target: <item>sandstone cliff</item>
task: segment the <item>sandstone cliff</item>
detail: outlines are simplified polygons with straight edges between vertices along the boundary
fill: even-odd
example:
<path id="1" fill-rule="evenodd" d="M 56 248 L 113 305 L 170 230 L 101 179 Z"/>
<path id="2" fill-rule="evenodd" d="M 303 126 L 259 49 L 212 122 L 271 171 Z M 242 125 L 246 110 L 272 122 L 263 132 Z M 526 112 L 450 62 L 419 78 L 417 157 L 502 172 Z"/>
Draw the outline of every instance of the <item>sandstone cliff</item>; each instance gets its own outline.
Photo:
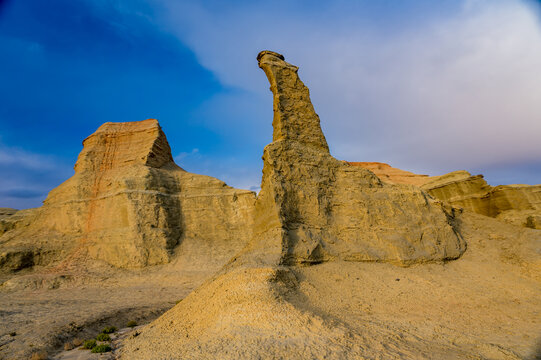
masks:
<path id="1" fill-rule="evenodd" d="M 233 189 L 221 181 L 207 176 L 188 173 L 174 163 L 167 140 L 157 121 L 150 119 L 145 121 L 126 123 L 105 123 L 93 134 L 84 140 L 82 150 L 75 166 L 75 175 L 50 192 L 42 207 L 11 223 L 10 230 L 0 237 L 2 252 L 0 262 L 6 270 L 16 270 L 37 264 L 47 264 L 76 254 L 102 260 L 119 267 L 137 267 L 167 263 L 180 242 L 198 241 L 202 246 L 210 242 L 221 248 L 229 242 L 233 249 L 240 247 L 249 239 L 250 233 L 246 229 L 251 223 L 255 194 L 249 191 Z"/>
<path id="2" fill-rule="evenodd" d="M 258 55 L 259 66 L 264 70 L 270 83 L 274 99 L 273 142 L 264 149 L 262 186 L 256 205 L 254 239 L 254 247 L 261 247 L 268 256 L 270 248 L 280 257 L 282 263 L 319 262 L 338 258 L 353 261 L 388 261 L 402 264 L 458 258 L 466 246 L 453 227 L 452 209 L 446 209 L 441 202 L 435 201 L 419 189 L 411 186 L 385 184 L 370 171 L 343 163 L 331 156 L 317 116 L 311 103 L 308 90 L 297 75 L 298 68 L 284 61 L 281 55 L 271 52 L 263 52 Z"/>

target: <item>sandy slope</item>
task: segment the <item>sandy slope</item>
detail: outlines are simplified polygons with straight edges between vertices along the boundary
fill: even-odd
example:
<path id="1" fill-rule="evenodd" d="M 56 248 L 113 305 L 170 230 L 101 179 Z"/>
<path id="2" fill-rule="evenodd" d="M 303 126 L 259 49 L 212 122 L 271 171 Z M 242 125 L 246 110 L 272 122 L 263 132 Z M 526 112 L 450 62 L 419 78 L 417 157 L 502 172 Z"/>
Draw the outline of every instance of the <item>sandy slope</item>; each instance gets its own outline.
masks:
<path id="1" fill-rule="evenodd" d="M 104 326 L 114 325 L 121 329 L 129 320 L 135 320 L 139 323 L 144 323 L 154 319 L 173 306 L 214 273 L 238 250 L 238 245 L 231 244 L 230 248 L 215 247 L 192 238 L 179 246 L 178 254 L 170 264 L 138 270 L 124 270 L 87 259 L 72 259 L 52 268 L 35 269 L 35 271 L 6 276 L 0 279 L 0 359 L 27 359 L 32 353 L 43 350 L 52 355 L 63 349 L 64 343 L 76 337 L 83 338 L 93 338 Z M 16 336 L 10 336 L 11 332 L 16 332 Z"/>
<path id="2" fill-rule="evenodd" d="M 461 259 L 440 264 L 424 264 L 405 268 L 383 263 L 332 262 L 303 267 L 240 267 L 223 271 L 191 294 L 179 304 L 144 329 L 140 335 L 127 341 L 123 350 L 124 359 L 273 359 L 277 358 L 328 359 L 367 358 L 372 359 L 533 359 L 538 354 L 541 329 L 541 232 L 507 225 L 486 217 L 468 213 L 461 216 L 461 229 L 468 242 L 468 249 Z"/>

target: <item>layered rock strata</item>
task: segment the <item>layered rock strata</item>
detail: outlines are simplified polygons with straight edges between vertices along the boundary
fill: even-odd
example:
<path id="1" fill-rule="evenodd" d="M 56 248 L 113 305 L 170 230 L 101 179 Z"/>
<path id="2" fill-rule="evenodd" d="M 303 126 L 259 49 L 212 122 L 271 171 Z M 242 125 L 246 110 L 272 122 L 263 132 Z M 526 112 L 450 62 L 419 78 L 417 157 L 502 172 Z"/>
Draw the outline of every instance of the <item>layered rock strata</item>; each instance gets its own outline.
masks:
<path id="1" fill-rule="evenodd" d="M 207 242 L 216 242 L 216 246 L 230 242 L 231 248 L 242 247 L 249 238 L 255 194 L 249 191 L 233 189 L 221 181 L 207 176 L 188 173 L 174 163 L 166 137 L 156 120 L 150 119 L 145 121 L 125 123 L 105 123 L 83 142 L 83 149 L 76 163 L 74 176 L 50 192 L 42 207 L 13 225 L 13 230 L 7 232 L 0 239 L 3 249 L 3 257 L 13 257 L 12 253 L 25 253 L 26 258 L 37 257 L 36 253 L 42 254 L 40 263 L 55 261 L 75 252 L 80 252 L 120 267 L 139 267 L 167 263 L 171 258 L 177 245 L 184 241 L 199 241 L 203 247 Z M 11 265 L 12 269 L 28 266 L 27 262 L 17 265 Z"/>
<path id="2" fill-rule="evenodd" d="M 537 229 L 541 229 L 541 185 L 501 185 L 494 187 L 487 184 L 482 175 L 473 176 L 465 171 L 457 171 L 433 179 L 422 186 L 429 194 L 452 205 L 461 207 L 479 214 L 495 218 L 511 224 Z"/>
<path id="3" fill-rule="evenodd" d="M 495 218 L 510 224 L 537 229 L 541 229 L 541 185 L 501 185 L 494 187 L 487 184 L 482 175 L 472 176 L 469 172 L 462 170 L 438 176 L 420 175 L 392 167 L 388 164 L 375 162 L 347 162 L 348 164 L 371 170 L 384 182 L 392 184 L 412 184 L 420 187 L 432 196 L 454 206 L 462 208 L 483 215 Z"/>
<path id="4" fill-rule="evenodd" d="M 361 167 L 370 170 L 384 182 L 394 184 L 408 184 L 420 186 L 433 179 L 427 175 L 422 175 L 392 167 L 386 163 L 376 162 L 347 162 L 349 165 Z"/>

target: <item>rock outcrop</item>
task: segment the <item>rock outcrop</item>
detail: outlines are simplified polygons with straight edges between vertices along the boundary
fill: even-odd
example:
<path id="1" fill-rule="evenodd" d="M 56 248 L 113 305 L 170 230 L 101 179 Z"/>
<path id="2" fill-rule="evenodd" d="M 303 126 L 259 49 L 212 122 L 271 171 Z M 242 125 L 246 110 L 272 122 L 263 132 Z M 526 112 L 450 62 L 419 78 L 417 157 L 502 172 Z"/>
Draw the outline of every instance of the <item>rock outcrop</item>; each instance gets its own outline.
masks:
<path id="1" fill-rule="evenodd" d="M 510 224 L 537 229 L 541 229 L 541 185 L 501 185 L 494 187 L 487 184 L 482 175 L 472 176 L 469 172 L 462 170 L 438 176 L 420 175 L 392 167 L 386 163 L 368 162 L 347 162 L 348 164 L 371 170 L 384 182 L 392 184 L 410 184 L 418 186 L 435 198 L 444 201 L 450 205 L 462 208 L 483 215 L 495 218 Z"/>
<path id="2" fill-rule="evenodd" d="M 494 187 L 487 184 L 482 175 L 473 176 L 465 171 L 458 171 L 434 178 L 422 186 L 429 194 L 452 205 L 461 207 L 479 214 L 495 218 L 511 224 L 537 229 L 541 229 L 541 185 L 501 185 Z"/>
<path id="3" fill-rule="evenodd" d="M 264 163 L 261 190 L 256 204 L 254 240 L 268 257 L 270 248 L 282 263 L 311 263 L 337 259 L 356 261 L 386 261 L 403 264 L 458 258 L 465 249 L 465 245 L 453 227 L 452 209 L 446 209 L 441 202 L 432 199 L 419 189 L 411 186 L 385 184 L 371 171 L 347 164 L 332 157 L 320 126 L 319 118 L 312 105 L 307 88 L 298 77 L 298 68 L 284 61 L 281 55 L 264 50 L 258 57 L 259 65 L 264 71 L 270 83 L 274 99 L 273 142 L 265 147 L 263 158 Z"/>
<path id="4" fill-rule="evenodd" d="M 10 208 L 0 208 L 0 236 L 5 232 L 9 230 L 11 230 L 13 222 L 12 220 L 12 216 L 17 213 L 18 210 Z"/>
<path id="5" fill-rule="evenodd" d="M 420 186 L 433 179 L 427 175 L 422 175 L 392 167 L 386 163 L 376 162 L 347 162 L 349 165 L 361 167 L 370 170 L 384 182 L 392 184 L 408 184 Z"/>
<path id="6" fill-rule="evenodd" d="M 8 217 L 16 213 L 18 210 L 10 208 L 0 208 L 0 220 L 4 218 Z"/>
<path id="7" fill-rule="evenodd" d="M 185 241 L 199 241 L 203 247 L 208 242 L 217 242 L 216 246 L 230 242 L 231 248 L 242 247 L 249 239 L 255 193 L 249 191 L 233 189 L 221 181 L 207 176 L 188 173 L 174 163 L 168 142 L 157 121 L 150 119 L 145 121 L 125 123 L 105 123 L 83 142 L 83 148 L 75 166 L 75 175 L 51 192 L 42 206 L 29 216 L 23 217 L 7 232 L 0 238 L 4 258 L 23 252 L 27 259 L 41 257 L 40 263 L 46 263 L 65 258 L 70 254 L 83 252 L 92 258 L 102 260 L 119 267 L 139 267 L 167 263 L 171 258 L 178 244 Z M 13 270 L 33 264 L 34 260 L 9 267 Z"/>

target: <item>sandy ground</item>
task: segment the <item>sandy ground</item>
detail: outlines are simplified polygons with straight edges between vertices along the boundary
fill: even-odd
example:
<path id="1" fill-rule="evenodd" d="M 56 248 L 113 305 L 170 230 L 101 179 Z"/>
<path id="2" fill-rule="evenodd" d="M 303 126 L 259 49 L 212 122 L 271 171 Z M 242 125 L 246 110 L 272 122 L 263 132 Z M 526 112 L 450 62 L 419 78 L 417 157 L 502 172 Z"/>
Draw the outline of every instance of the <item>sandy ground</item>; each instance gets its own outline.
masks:
<path id="1" fill-rule="evenodd" d="M 62 351 L 65 343 L 77 338 L 85 339 L 94 337 L 106 326 L 111 325 L 122 329 L 131 319 L 142 325 L 156 318 L 184 297 L 221 267 L 228 256 L 210 258 L 196 255 L 194 251 L 186 251 L 185 256 L 179 256 L 171 264 L 139 270 L 121 270 L 100 263 L 79 261 L 74 265 L 61 264 L 53 268 L 42 269 L 0 278 L 0 359 L 27 359 L 34 353 L 43 351 L 52 356 Z"/>
<path id="2" fill-rule="evenodd" d="M 82 347 L 78 347 L 70 350 L 66 350 L 59 353 L 54 356 L 53 360 L 109 360 L 116 359 L 122 342 L 128 337 L 133 336 L 137 336 L 139 330 L 143 326 L 142 325 L 131 328 L 123 328 L 110 335 L 112 341 L 103 343 L 109 343 L 113 351 L 99 354 L 93 353 L 89 350 Z"/>
<path id="3" fill-rule="evenodd" d="M 471 354 L 477 354 L 479 359 L 541 359 L 541 252 L 540 232 L 502 225 L 493 220 L 477 216 L 465 218 L 462 228 L 468 239 L 468 249 L 461 259 L 443 264 L 428 264 L 403 268 L 385 264 L 353 263 L 329 263 L 311 267 L 298 268 L 293 271 L 299 280 L 302 303 L 297 306 L 308 308 L 324 317 L 339 320 L 358 333 L 365 333 L 378 341 L 382 351 L 388 348 L 398 347 L 403 353 L 403 358 L 417 358 L 419 353 L 430 353 L 430 349 L 434 349 L 434 358 L 454 358 L 445 356 L 445 346 L 462 349 Z M 444 349 L 441 355 L 435 355 L 438 348 Z M 366 329 L 380 329 L 378 334 Z"/>
<path id="4" fill-rule="evenodd" d="M 494 219 L 474 214 L 462 217 L 461 230 L 468 243 L 468 249 L 460 259 L 441 263 L 420 264 L 408 267 L 399 267 L 390 264 L 336 261 L 309 266 L 246 267 L 240 266 L 218 274 L 158 319 L 142 329 L 138 337 L 124 341 L 121 359 L 289 359 L 351 359 L 536 359 L 541 357 L 541 231 L 504 224 Z"/>
<path id="5" fill-rule="evenodd" d="M 405 268 L 384 264 L 356 263 L 328 263 L 312 267 L 297 268 L 293 270 L 299 280 L 300 300 L 299 307 L 308 308 L 324 318 L 340 321 L 356 332 L 367 335 L 378 342 L 370 341 L 374 347 L 380 347 L 382 351 L 397 347 L 407 359 L 419 358 L 419 353 L 432 354 L 430 358 L 455 358 L 446 354 L 446 347 L 465 350 L 464 358 L 476 353 L 479 359 L 541 359 L 541 232 L 501 224 L 494 220 L 475 215 L 465 218 L 461 228 L 468 239 L 468 251 L 458 260 L 440 264 L 419 265 Z M 436 356 L 438 348 L 442 349 L 442 353 Z"/>
<path id="6" fill-rule="evenodd" d="M 474 214 L 464 218 L 462 228 L 468 242 L 468 251 L 458 260 L 445 263 L 399 267 L 383 263 L 332 262 L 311 266 L 293 266 L 288 269 L 296 278 L 295 289 L 280 295 L 282 305 L 275 307 L 305 316 L 308 322 L 321 321 L 315 328 L 331 332 L 340 329 L 350 334 L 366 358 L 433 359 L 541 359 L 541 231 L 511 226 Z M 113 325 L 122 329 L 130 319 L 144 325 L 169 309 L 169 318 L 175 319 L 176 301 L 184 298 L 219 269 L 225 260 L 213 261 L 191 254 L 189 258 L 179 258 L 171 264 L 138 271 L 116 270 L 100 266 L 52 271 L 47 269 L 6 279 L 0 287 L 0 359 L 25 359 L 41 349 L 57 360 L 113 358 L 124 345 L 124 338 L 117 339 L 113 344 L 117 351 L 101 357 L 82 350 L 63 351 L 64 344 L 75 338 L 93 338 L 104 326 Z M 254 316 L 277 305 L 275 297 L 257 297 Z M 160 337 L 173 346 L 182 346 L 175 334 L 161 332 Z M 150 359 L 177 358 L 173 352 L 162 358 L 149 345 Z M 204 358 L 219 358 L 219 353 L 206 353 Z M 264 331 L 257 334 L 257 339 L 270 339 Z M 256 348 L 252 358 L 263 358 Z"/>

